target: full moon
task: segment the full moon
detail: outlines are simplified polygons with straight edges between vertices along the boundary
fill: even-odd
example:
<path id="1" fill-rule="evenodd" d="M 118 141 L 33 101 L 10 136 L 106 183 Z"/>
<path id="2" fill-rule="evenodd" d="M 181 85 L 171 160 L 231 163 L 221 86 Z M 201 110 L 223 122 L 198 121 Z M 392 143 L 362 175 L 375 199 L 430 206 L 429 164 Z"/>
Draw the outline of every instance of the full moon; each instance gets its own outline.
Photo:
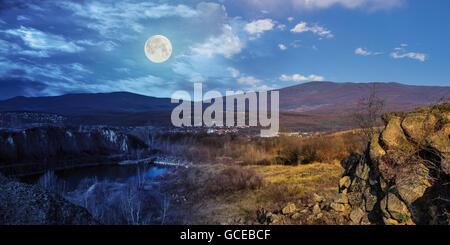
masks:
<path id="1" fill-rule="evenodd" d="M 169 59 L 172 53 L 172 46 L 170 41 L 165 36 L 159 35 L 154 35 L 147 40 L 145 44 L 145 53 L 148 59 L 153 62 L 156 63 L 160 63 L 164 62 Z"/>

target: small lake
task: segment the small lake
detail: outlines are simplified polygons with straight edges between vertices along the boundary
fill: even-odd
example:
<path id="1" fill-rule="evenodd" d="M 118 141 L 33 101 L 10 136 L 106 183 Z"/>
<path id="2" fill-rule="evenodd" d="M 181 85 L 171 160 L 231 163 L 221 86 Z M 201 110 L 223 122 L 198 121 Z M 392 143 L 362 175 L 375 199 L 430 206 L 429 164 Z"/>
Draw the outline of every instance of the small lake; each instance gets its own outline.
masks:
<path id="1" fill-rule="evenodd" d="M 55 171 L 55 174 L 59 180 L 63 180 L 66 182 L 68 189 L 75 189 L 83 179 L 90 178 L 95 178 L 99 181 L 120 182 L 127 182 L 131 178 L 135 178 L 139 175 L 140 177 L 148 180 L 152 180 L 164 174 L 168 171 L 168 168 L 158 166 L 141 164 L 135 164 L 123 165 L 116 164 L 112 165 L 107 165 L 91 166 L 59 170 Z M 42 175 L 36 175 L 23 177 L 22 181 L 33 184 L 37 182 Z"/>

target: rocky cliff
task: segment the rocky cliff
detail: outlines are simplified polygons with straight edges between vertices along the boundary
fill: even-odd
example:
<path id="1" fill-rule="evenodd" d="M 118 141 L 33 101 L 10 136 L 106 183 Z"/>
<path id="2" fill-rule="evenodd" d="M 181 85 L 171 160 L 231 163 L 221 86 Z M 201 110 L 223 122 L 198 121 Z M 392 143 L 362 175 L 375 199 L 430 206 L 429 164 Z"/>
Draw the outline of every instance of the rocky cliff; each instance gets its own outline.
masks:
<path id="1" fill-rule="evenodd" d="M 69 202 L 63 198 L 55 194 L 43 190 L 35 186 L 17 182 L 0 175 L 0 225 L 94 225 L 99 223 L 93 219 L 86 209 L 75 205 Z"/>
<path id="2" fill-rule="evenodd" d="M 419 108 L 409 113 L 389 113 L 382 116 L 385 126 L 381 133 L 375 135 L 371 140 L 365 154 L 353 154 L 341 162 L 345 171 L 339 182 L 339 194 L 330 205 L 333 210 L 343 213 L 348 213 L 352 222 L 358 224 L 387 224 L 391 225 L 404 224 L 450 224 L 450 103 L 424 108 Z"/>
<path id="3" fill-rule="evenodd" d="M 9 175 L 15 175 L 37 173 L 51 169 L 70 167 L 77 166 L 81 164 L 97 164 L 110 161 L 126 159 L 132 159 L 137 154 L 142 153 L 149 148 L 143 141 L 119 129 L 102 127 L 79 128 L 46 126 L 48 127 L 39 127 L 16 131 L 12 131 L 0 130 L 0 172 Z"/>

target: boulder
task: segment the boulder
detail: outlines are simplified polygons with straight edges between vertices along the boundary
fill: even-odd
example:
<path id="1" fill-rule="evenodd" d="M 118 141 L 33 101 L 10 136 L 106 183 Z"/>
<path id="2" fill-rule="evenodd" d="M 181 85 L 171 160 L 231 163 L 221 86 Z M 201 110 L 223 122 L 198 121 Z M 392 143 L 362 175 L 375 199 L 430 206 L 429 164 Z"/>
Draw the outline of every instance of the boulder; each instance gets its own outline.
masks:
<path id="1" fill-rule="evenodd" d="M 321 207 L 320 209 L 319 204 L 315 204 L 317 205 L 314 205 L 313 210 L 313 214 L 317 214 L 321 212 Z"/>
<path id="2" fill-rule="evenodd" d="M 351 182 L 351 178 L 349 176 L 346 176 L 342 177 L 339 181 L 339 190 L 343 190 L 348 188 L 349 186 L 350 188 Z"/>
<path id="3" fill-rule="evenodd" d="M 342 212 L 343 213 L 347 211 L 348 207 L 349 206 L 345 204 L 337 203 L 334 202 L 330 204 L 330 207 L 334 210 L 338 212 Z"/>
<path id="4" fill-rule="evenodd" d="M 287 214 L 291 214 L 295 212 L 296 211 L 296 207 L 294 203 L 289 203 L 289 204 L 285 206 L 282 210 L 282 214 L 286 215 Z"/>
<path id="5" fill-rule="evenodd" d="M 384 192 L 388 189 L 389 185 L 387 181 L 382 178 L 380 178 L 379 181 L 380 187 L 382 192 Z"/>
<path id="6" fill-rule="evenodd" d="M 365 214 L 365 212 L 358 207 L 356 208 L 355 208 L 351 211 L 349 216 L 353 223 L 358 224 L 362 221 L 361 220 Z"/>
<path id="7" fill-rule="evenodd" d="M 360 222 L 361 225 L 371 225 L 372 223 L 370 221 L 369 216 L 366 212 L 365 214 L 362 218 Z"/>
<path id="8" fill-rule="evenodd" d="M 361 192 L 352 192 L 347 194 L 348 202 L 352 208 L 357 207 L 362 207 L 363 201 L 363 193 Z"/>
<path id="9" fill-rule="evenodd" d="M 385 224 L 386 225 L 398 225 L 401 224 L 397 221 L 393 219 L 389 218 L 387 218 L 383 217 L 383 221 Z"/>
<path id="10" fill-rule="evenodd" d="M 335 203 L 344 204 L 348 204 L 348 200 L 347 196 L 341 193 L 339 194 L 334 198 L 333 202 Z"/>
<path id="11" fill-rule="evenodd" d="M 321 196 L 315 193 L 314 192 L 313 197 L 314 201 L 318 203 L 320 203 L 324 201 L 324 198 Z"/>
<path id="12" fill-rule="evenodd" d="M 450 175 L 450 159 L 445 159 L 441 161 L 441 169 L 446 175 Z"/>
<path id="13" fill-rule="evenodd" d="M 392 193 L 388 193 L 380 202 L 380 206 L 382 210 L 385 217 L 394 219 L 397 221 L 401 222 L 406 221 L 410 219 L 411 215 L 405 203 L 402 202 L 396 195 Z"/>
<path id="14" fill-rule="evenodd" d="M 367 187 L 363 195 L 364 201 L 364 206 L 366 211 L 369 212 L 373 210 L 377 202 L 377 198 L 376 193 L 372 193 L 371 188 L 372 187 Z"/>
<path id="15" fill-rule="evenodd" d="M 409 153 L 413 151 L 414 150 L 414 146 L 409 142 L 403 132 L 401 125 L 402 118 L 401 117 L 393 116 L 388 122 L 386 126 L 381 135 L 381 139 L 384 144 L 391 150 L 400 150 L 404 152 Z"/>
<path id="16" fill-rule="evenodd" d="M 362 180 L 368 180 L 369 176 L 370 167 L 369 166 L 365 161 L 362 161 L 356 166 L 355 175 L 356 176 Z"/>
<path id="17" fill-rule="evenodd" d="M 445 159 L 449 159 L 450 157 L 450 123 L 448 123 L 437 127 L 439 128 L 438 130 L 431 133 L 426 139 L 427 142 L 429 146 L 437 150 Z"/>
<path id="18" fill-rule="evenodd" d="M 281 220 L 279 216 L 275 214 L 270 213 L 267 217 L 268 224 L 279 224 Z"/>
<path id="19" fill-rule="evenodd" d="M 434 128 L 437 121 L 437 119 L 433 114 L 429 113 L 411 113 L 406 115 L 404 119 L 401 124 L 402 128 L 403 128 L 405 133 L 413 140 L 417 143 L 424 145 L 425 143 L 425 139 L 430 131 L 426 129 Z"/>
<path id="20" fill-rule="evenodd" d="M 294 213 L 291 217 L 292 219 L 297 220 L 301 218 L 303 216 L 299 213 Z"/>
<path id="21" fill-rule="evenodd" d="M 427 188 L 429 188 L 431 185 L 429 181 L 429 170 L 422 164 L 416 164 L 406 175 L 401 178 L 398 178 L 397 181 L 396 188 L 400 196 L 408 205 L 412 205 L 416 200 L 423 196 Z"/>
<path id="22" fill-rule="evenodd" d="M 386 153 L 384 149 L 380 146 L 379 142 L 380 134 L 375 134 L 371 140 L 370 142 L 369 149 L 369 155 L 371 160 L 375 162 L 380 160 Z"/>
<path id="23" fill-rule="evenodd" d="M 348 188 L 349 192 L 360 192 L 364 191 L 365 188 L 367 184 L 366 180 L 364 180 L 356 176 L 354 176 L 351 186 Z"/>
<path id="24" fill-rule="evenodd" d="M 344 176 L 347 175 L 351 175 L 354 173 L 356 166 L 360 161 L 362 156 L 356 153 L 351 153 L 348 157 L 344 159 L 340 162 L 342 167 L 344 168 Z"/>

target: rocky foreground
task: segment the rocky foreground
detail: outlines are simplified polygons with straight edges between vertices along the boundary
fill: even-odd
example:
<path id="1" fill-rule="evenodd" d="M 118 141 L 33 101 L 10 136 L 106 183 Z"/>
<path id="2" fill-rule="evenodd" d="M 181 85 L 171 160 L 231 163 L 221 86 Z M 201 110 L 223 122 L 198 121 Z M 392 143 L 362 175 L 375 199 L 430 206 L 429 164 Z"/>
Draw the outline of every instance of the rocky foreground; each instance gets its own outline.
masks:
<path id="1" fill-rule="evenodd" d="M 405 225 L 423 224 L 434 225 L 439 224 L 446 225 L 450 224 L 450 103 L 430 107 L 417 109 L 409 113 L 390 113 L 383 115 L 385 126 L 381 133 L 376 133 L 371 140 L 365 154 L 352 154 L 340 163 L 345 170 L 338 184 L 339 192 L 332 200 L 326 200 L 318 195 L 313 196 L 316 203 L 299 206 L 294 203 L 290 203 L 282 209 L 269 211 L 262 209 L 257 212 L 258 223 L 265 224 L 289 224 L 296 220 L 304 224 L 318 224 L 331 218 L 341 220 L 340 224 L 368 224 Z"/>
<path id="2" fill-rule="evenodd" d="M 34 185 L 30 185 L 14 181 L 5 177 L 0 174 L 0 225 L 94 225 L 99 223 L 92 218 L 87 210 L 71 203 L 56 194 L 45 191 Z"/>
<path id="3" fill-rule="evenodd" d="M 341 163 L 345 169 L 344 175 L 339 182 L 340 193 L 333 204 L 333 208 L 337 210 L 351 210 L 350 217 L 354 223 L 368 221 L 372 223 L 382 223 L 390 225 L 405 224 L 450 224 L 450 119 L 450 103 L 426 108 L 421 108 L 409 113 L 390 113 L 383 116 L 385 127 L 380 134 L 375 134 L 371 141 L 366 153 L 362 156 L 352 155 Z"/>

